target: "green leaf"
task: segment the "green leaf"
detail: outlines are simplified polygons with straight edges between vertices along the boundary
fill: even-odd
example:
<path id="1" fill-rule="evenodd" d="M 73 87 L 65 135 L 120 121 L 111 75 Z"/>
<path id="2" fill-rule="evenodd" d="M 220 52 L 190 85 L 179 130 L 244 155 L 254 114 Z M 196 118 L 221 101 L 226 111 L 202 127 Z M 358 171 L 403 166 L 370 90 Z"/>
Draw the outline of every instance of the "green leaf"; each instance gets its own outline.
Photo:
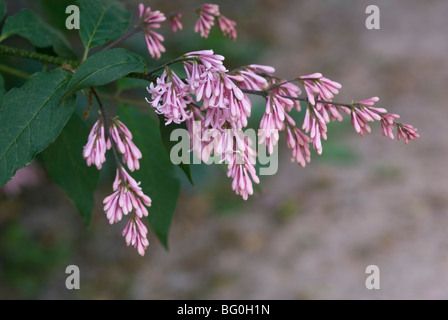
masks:
<path id="1" fill-rule="evenodd" d="M 76 104 L 76 96 L 71 96 L 62 106 L 57 104 L 71 77 L 70 73 L 57 69 L 49 73 L 41 72 L 33 74 L 22 87 L 12 89 L 5 95 L 2 108 L 0 112 L 0 126 L 1 130 L 0 141 L 0 186 L 4 185 L 15 173 L 19 169 L 30 163 L 33 158 L 55 140 L 75 110 Z"/>
<path id="2" fill-rule="evenodd" d="M 99 176 L 99 172 L 94 166 L 88 167 L 82 155 L 83 147 L 87 140 L 89 133 L 89 129 L 83 120 L 76 114 L 73 115 L 55 142 L 50 145 L 45 151 L 41 153 L 41 157 L 52 180 L 58 184 L 66 193 L 80 213 L 86 226 L 88 226 L 91 219 L 94 203 L 94 192 L 97 186 Z"/>
<path id="3" fill-rule="evenodd" d="M 61 33 L 46 23 L 32 11 L 28 9 L 24 9 L 14 15 L 7 18 L 4 25 L 1 38 L 2 39 L 6 38 L 12 35 L 18 35 L 30 41 L 32 45 L 39 48 L 52 47 L 56 54 L 65 57 L 70 58 L 74 56 L 70 48 L 70 44 Z"/>
<path id="4" fill-rule="evenodd" d="M 187 130 L 185 123 L 180 124 L 176 125 L 172 123 L 168 125 L 165 125 L 165 123 L 164 116 L 160 115 L 159 116 L 159 127 L 162 139 L 162 141 L 165 147 L 169 154 L 173 146 L 177 144 L 178 142 L 170 140 L 171 132 L 177 128 L 181 128 Z M 194 184 L 191 173 L 191 169 L 190 164 L 179 163 L 181 164 L 177 165 L 180 167 L 187 177 L 189 181 L 193 186 Z"/>
<path id="5" fill-rule="evenodd" d="M 4 80 L 1 74 L 0 75 L 0 110 L 1 112 L 3 100 L 6 93 L 6 91 L 4 85 Z"/>
<path id="6" fill-rule="evenodd" d="M 119 118 L 129 129 L 133 135 L 133 141 L 143 154 L 140 170 L 130 173 L 137 181 L 141 181 L 141 186 L 144 193 L 151 197 L 152 201 L 152 205 L 149 209 L 148 219 L 155 233 L 163 245 L 168 249 L 168 235 L 171 222 L 177 202 L 180 190 L 180 181 L 175 177 L 174 167 L 162 143 L 160 134 L 157 123 L 148 115 L 143 114 L 133 107 L 129 106 L 120 106 L 118 113 Z"/>
<path id="7" fill-rule="evenodd" d="M 83 43 L 87 50 L 93 47 L 103 45 L 112 40 L 119 38 L 127 29 L 130 21 L 131 13 L 126 10 L 124 4 L 114 0 L 77 0 L 81 7 L 80 20 L 80 35 Z"/>
<path id="8" fill-rule="evenodd" d="M 6 3 L 2 0 L 0 0 L 0 22 L 2 21 L 6 13 Z"/>
<path id="9" fill-rule="evenodd" d="M 149 86 L 149 81 L 141 79 L 127 78 L 122 78 L 117 80 L 117 88 L 119 92 L 126 90 L 134 89 L 139 88 L 143 89 Z"/>
<path id="10" fill-rule="evenodd" d="M 127 75 L 132 72 L 142 72 L 146 64 L 145 60 L 140 56 L 121 48 L 117 48 L 109 50 L 101 51 L 87 59 L 78 69 L 69 84 L 66 91 L 62 97 L 61 102 L 69 96 L 82 89 L 87 87 L 104 85 L 114 81 Z"/>

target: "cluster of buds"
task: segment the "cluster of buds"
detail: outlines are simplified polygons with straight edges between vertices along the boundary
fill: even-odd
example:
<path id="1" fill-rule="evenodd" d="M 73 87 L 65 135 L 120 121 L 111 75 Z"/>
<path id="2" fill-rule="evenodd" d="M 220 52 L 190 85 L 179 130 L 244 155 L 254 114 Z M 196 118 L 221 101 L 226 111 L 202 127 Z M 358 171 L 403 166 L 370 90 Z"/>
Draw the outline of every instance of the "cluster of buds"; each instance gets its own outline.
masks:
<path id="1" fill-rule="evenodd" d="M 159 29 L 162 22 L 166 21 L 166 16 L 159 11 L 152 11 L 150 7 L 146 7 L 140 3 L 139 8 L 140 28 L 144 33 L 147 50 L 153 58 L 159 59 L 165 50 L 164 46 L 162 44 L 165 38 L 154 30 Z M 198 17 L 194 27 L 194 31 L 200 34 L 201 37 L 207 38 L 216 20 L 223 35 L 228 37 L 232 40 L 236 40 L 237 36 L 236 26 L 236 22 L 229 19 L 222 15 L 219 10 L 219 6 L 215 4 L 204 4 L 196 10 Z M 167 15 L 173 32 L 184 29 L 181 21 L 182 13 L 175 13 Z"/>
<path id="2" fill-rule="evenodd" d="M 104 199 L 104 210 L 108 219 L 110 224 L 121 221 L 123 217 L 133 213 L 130 217 L 127 225 L 123 232 L 127 245 L 133 245 L 138 251 L 142 257 L 149 243 L 146 236 L 148 231 L 140 219 L 148 215 L 147 207 L 151 206 L 151 200 L 148 196 L 144 194 L 140 186 L 129 174 L 120 162 L 116 157 L 117 167 L 117 171 L 115 179 L 113 183 L 113 193 Z M 112 148 L 116 156 L 118 153 L 122 155 L 122 160 L 127 166 L 130 171 L 138 170 L 140 167 L 139 161 L 142 157 L 142 153 L 132 141 L 132 134 L 129 130 L 122 122 L 117 119 L 111 119 L 110 125 L 103 113 L 101 118 L 95 123 L 90 132 L 87 143 L 83 150 L 83 156 L 86 160 L 88 166 L 93 164 L 100 170 L 103 164 L 106 160 L 106 151 Z"/>

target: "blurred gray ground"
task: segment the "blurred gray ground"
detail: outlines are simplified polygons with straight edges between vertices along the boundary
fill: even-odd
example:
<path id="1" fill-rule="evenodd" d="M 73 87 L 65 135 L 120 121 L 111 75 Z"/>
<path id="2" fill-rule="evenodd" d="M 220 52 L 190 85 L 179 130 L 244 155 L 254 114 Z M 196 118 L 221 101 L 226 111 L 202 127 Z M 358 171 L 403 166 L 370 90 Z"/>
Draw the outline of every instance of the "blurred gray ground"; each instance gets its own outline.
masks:
<path id="1" fill-rule="evenodd" d="M 188 298 L 223 299 L 448 299 L 448 186 L 446 160 L 448 154 L 447 119 L 448 38 L 448 2 L 443 0 L 347 1 L 320 1 L 258 1 L 252 16 L 239 24 L 257 31 L 269 41 L 270 48 L 255 62 L 275 66 L 279 75 L 289 78 L 318 71 L 344 85 L 337 100 L 342 102 L 380 96 L 381 105 L 402 116 L 402 121 L 418 127 L 421 138 L 408 145 L 382 137 L 379 126 L 374 126 L 372 134 L 362 138 L 352 130 L 341 130 L 343 124 L 330 127 L 328 144 L 348 146 L 358 154 L 358 160 L 342 164 L 314 160 L 305 168 L 289 163 L 289 153 L 282 154 L 278 174 L 263 179 L 261 192 L 229 214 L 215 214 L 208 190 L 185 191 L 180 201 L 171 232 L 170 251 L 166 253 L 154 236 L 143 260 L 131 249 L 125 247 L 118 228 L 109 227 L 99 208 L 91 228 L 84 230 L 75 211 L 66 200 L 53 200 L 49 195 L 46 203 L 23 205 L 21 210 L 25 225 L 31 225 L 41 237 L 53 224 L 66 231 L 51 241 L 71 240 L 72 255 L 47 278 L 37 298 L 119 298 L 164 299 Z M 81 290 L 75 293 L 64 290 L 65 264 L 78 264 L 81 269 Z M 368 31 L 364 26 L 366 5 L 378 4 L 381 10 L 381 30 Z M 367 265 L 379 265 L 381 272 L 381 290 L 367 290 L 365 286 Z M 229 17 L 241 20 L 243 16 L 227 11 Z M 230 187 L 230 181 L 225 179 L 222 189 Z M 249 36 L 239 29 L 241 38 Z M 51 192 L 59 193 L 54 186 Z"/>

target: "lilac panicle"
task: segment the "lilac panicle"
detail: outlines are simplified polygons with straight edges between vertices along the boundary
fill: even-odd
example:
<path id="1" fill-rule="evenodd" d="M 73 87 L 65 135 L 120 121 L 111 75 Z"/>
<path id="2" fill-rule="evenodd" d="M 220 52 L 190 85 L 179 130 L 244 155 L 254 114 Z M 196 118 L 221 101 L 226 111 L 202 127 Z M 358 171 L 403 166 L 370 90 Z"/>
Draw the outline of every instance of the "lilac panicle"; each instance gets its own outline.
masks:
<path id="1" fill-rule="evenodd" d="M 142 256 L 144 256 L 146 248 L 149 246 L 149 242 L 147 236 L 148 231 L 146 227 L 142 222 L 138 216 L 134 215 L 133 217 L 129 219 L 127 224 L 125 228 L 122 233 L 122 236 L 125 237 L 125 240 L 128 246 L 132 245 L 133 247 L 137 249 L 138 253 Z"/>
<path id="2" fill-rule="evenodd" d="M 152 57 L 158 59 L 161 57 L 161 53 L 166 51 L 162 43 L 164 41 L 164 37 L 158 33 L 153 30 L 160 28 L 160 23 L 166 20 L 165 15 L 159 11 L 151 11 L 151 7 L 146 7 L 141 3 L 139 6 L 139 15 L 143 28 L 143 32 L 145 36 L 145 40 L 147 47 L 148 51 Z"/>
<path id="3" fill-rule="evenodd" d="M 99 171 L 102 167 L 102 165 L 106 160 L 106 150 L 111 148 L 110 140 L 106 140 L 106 135 L 104 125 L 102 118 L 96 121 L 89 134 L 88 141 L 83 150 L 83 156 L 86 161 L 88 166 L 94 164 Z"/>

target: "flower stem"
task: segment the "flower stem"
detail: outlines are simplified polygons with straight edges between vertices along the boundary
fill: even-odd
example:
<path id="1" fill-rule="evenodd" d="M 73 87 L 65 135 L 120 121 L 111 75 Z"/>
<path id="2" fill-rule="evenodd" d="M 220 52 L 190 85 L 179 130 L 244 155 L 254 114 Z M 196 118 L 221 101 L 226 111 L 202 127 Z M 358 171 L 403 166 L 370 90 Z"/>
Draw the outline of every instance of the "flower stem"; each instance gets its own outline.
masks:
<path id="1" fill-rule="evenodd" d="M 120 102 L 129 104 L 134 105 L 144 106 L 145 107 L 149 105 L 146 102 L 139 100 L 121 97 L 119 96 L 115 96 L 101 93 L 97 93 L 100 98 L 116 102 Z"/>
<path id="2" fill-rule="evenodd" d="M 196 7 L 198 8 L 193 8 L 182 10 L 171 12 L 164 15 L 168 18 L 169 18 L 178 14 L 183 14 L 197 11 L 200 7 Z"/>
<path id="3" fill-rule="evenodd" d="M 137 33 L 141 31 L 142 24 L 139 24 L 138 26 L 133 29 L 129 32 L 125 34 L 118 39 L 106 46 L 101 50 L 107 50 L 112 48 L 124 41 L 131 37 Z"/>
<path id="4" fill-rule="evenodd" d="M 147 73 L 149 75 L 151 75 L 165 68 L 166 67 L 175 63 L 185 61 L 192 60 L 192 58 L 187 58 L 182 56 L 182 57 L 177 58 L 170 61 L 152 70 Z"/>
<path id="5" fill-rule="evenodd" d="M 315 99 L 316 103 L 330 104 L 334 105 L 347 107 L 350 108 L 354 106 L 351 104 L 347 104 L 336 102 L 323 100 Z M 241 89 L 244 93 L 262 96 L 265 97 L 269 94 L 268 91 L 261 91 L 245 89 Z M 292 100 L 296 100 L 306 102 L 308 102 L 308 99 L 304 97 L 295 97 L 279 94 L 275 94 L 281 97 L 286 98 Z"/>
<path id="6" fill-rule="evenodd" d="M 95 87 L 91 87 L 91 91 L 93 94 L 97 102 L 104 122 L 105 134 L 106 141 L 110 140 L 114 157 L 116 162 L 120 177 L 124 185 L 125 180 L 121 170 L 120 169 L 122 165 L 121 163 L 116 149 L 117 149 L 115 142 L 111 137 L 110 139 L 109 130 L 111 126 L 109 119 L 110 119 L 110 116 L 101 101 L 99 96 L 96 91 Z"/>

